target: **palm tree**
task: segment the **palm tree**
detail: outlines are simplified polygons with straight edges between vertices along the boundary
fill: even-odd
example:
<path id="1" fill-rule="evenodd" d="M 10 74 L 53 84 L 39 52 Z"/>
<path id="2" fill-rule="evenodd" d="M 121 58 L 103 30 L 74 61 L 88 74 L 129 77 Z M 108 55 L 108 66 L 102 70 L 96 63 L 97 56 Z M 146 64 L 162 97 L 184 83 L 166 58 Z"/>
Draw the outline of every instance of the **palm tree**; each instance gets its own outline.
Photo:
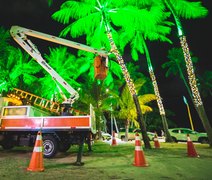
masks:
<path id="1" fill-rule="evenodd" d="M 154 40 L 158 40 L 167 42 L 171 43 L 171 41 L 165 36 L 170 33 L 171 29 L 170 26 L 173 24 L 165 20 L 169 17 L 169 13 L 164 13 L 164 6 L 157 2 L 151 4 L 151 6 L 148 10 L 144 9 L 137 9 L 137 17 L 130 24 L 123 27 L 120 32 L 120 44 L 122 51 L 129 42 L 130 45 L 132 58 L 137 61 L 140 53 L 146 55 L 148 70 L 151 78 L 154 91 L 157 97 L 157 102 L 162 120 L 163 128 L 165 132 L 166 142 L 172 142 L 171 136 L 168 130 L 168 124 L 166 118 L 165 111 L 160 94 L 156 78 L 151 61 L 150 55 L 146 43 L 147 40 L 153 41 Z"/>
<path id="2" fill-rule="evenodd" d="M 172 74 L 176 76 L 177 75 L 179 74 L 180 77 L 183 81 L 184 85 L 185 85 L 191 99 L 193 99 L 192 97 L 192 93 L 190 89 L 185 76 L 184 75 L 185 70 L 186 72 L 186 68 L 184 59 L 183 52 L 181 48 L 172 48 L 172 49 L 168 51 L 168 56 L 169 61 L 162 64 L 162 67 L 163 69 L 167 68 L 167 71 L 165 75 L 167 77 Z M 197 63 L 198 59 L 197 57 L 192 57 L 192 52 L 190 52 L 192 63 Z"/>
<path id="3" fill-rule="evenodd" d="M 153 84 L 155 95 L 156 93 L 158 108 L 159 106 L 159 110 L 162 120 L 163 127 L 166 139 L 166 142 L 173 142 L 173 141 L 170 134 L 168 130 L 168 124 L 167 122 L 165 110 L 162 102 L 162 98 L 161 98 L 158 86 L 156 79 L 156 76 L 155 76 L 151 62 L 149 53 L 145 44 L 146 43 L 143 43 L 145 51 L 145 53 L 147 58 L 149 73 Z"/>
<path id="4" fill-rule="evenodd" d="M 119 107 L 120 109 L 118 113 L 118 117 L 125 120 L 126 137 L 126 141 L 128 140 L 128 136 L 127 136 L 129 128 L 130 123 L 131 121 L 134 123 L 135 127 L 139 127 L 139 125 L 137 121 L 136 120 L 136 108 L 131 95 L 126 85 L 125 85 L 120 95 L 120 97 L 118 101 Z M 138 95 L 139 104 L 140 104 L 143 115 L 147 113 L 152 111 L 152 108 L 147 104 L 150 103 L 152 101 L 156 100 L 156 96 L 153 94 L 145 94 L 141 95 Z M 135 86 L 138 91 L 139 91 L 139 89 L 143 87 L 144 83 L 146 82 L 145 79 L 140 78 L 135 81 Z"/>
<path id="5" fill-rule="evenodd" d="M 71 36 L 75 37 L 80 36 L 85 34 L 87 38 L 87 43 L 91 45 L 94 41 L 91 40 L 93 35 L 95 34 L 94 38 L 95 37 L 99 37 L 99 41 L 96 42 L 94 47 L 101 48 L 102 46 L 108 49 L 110 49 L 110 53 L 114 54 L 122 70 L 124 77 L 134 101 L 136 106 L 137 114 L 137 118 L 141 128 L 145 146 L 147 148 L 151 148 L 150 142 L 149 142 L 144 121 L 143 120 L 142 113 L 140 108 L 139 101 L 135 89 L 134 84 L 129 74 L 123 59 L 114 41 L 114 36 L 116 40 L 116 32 L 112 26 L 111 23 L 120 21 L 125 22 L 131 20 L 131 15 L 133 15 L 134 7 L 130 6 L 126 8 L 126 1 L 116 1 L 118 0 L 110 1 L 89 0 L 87 1 L 67 1 L 63 3 L 60 10 L 54 13 L 52 17 L 60 22 L 64 24 L 70 23 L 70 19 L 78 19 L 63 29 L 62 35 L 67 35 L 70 31 Z M 107 38 L 109 42 L 104 40 Z M 100 36 L 103 35 L 103 37 Z"/>
<path id="6" fill-rule="evenodd" d="M 180 0 L 176 1 L 172 0 L 164 0 L 164 2 L 169 10 L 170 10 L 174 18 L 177 28 L 181 46 L 183 51 L 185 61 L 186 65 L 189 83 L 191 90 L 193 98 L 197 111 L 205 129 L 208 135 L 208 136 L 210 147 L 212 147 L 212 128 L 209 122 L 200 94 L 198 89 L 195 75 L 193 66 L 190 55 L 189 48 L 182 26 L 181 22 L 179 17 L 190 19 L 191 18 L 199 18 L 204 17 L 208 14 L 208 10 L 200 4 L 202 3 L 200 2 L 188 2 L 184 0 Z"/>
<path id="7" fill-rule="evenodd" d="M 116 119 L 123 120 L 125 121 L 125 125 L 126 133 L 127 134 L 129 127 L 130 124 L 134 124 L 135 127 L 139 128 L 139 124 L 136 120 L 136 108 L 131 95 L 125 82 L 119 80 L 117 81 L 116 82 L 116 87 L 117 89 L 108 88 L 106 94 L 101 95 L 103 100 L 101 104 L 102 104 L 102 110 L 107 111 L 105 112 L 111 111 L 111 107 L 114 115 Z M 136 78 L 135 84 L 136 90 L 139 94 L 138 98 L 140 103 L 143 114 L 144 115 L 147 113 L 152 111 L 152 108 L 148 105 L 151 101 L 156 100 L 156 95 L 149 93 L 152 92 L 152 85 L 150 88 L 149 83 L 149 79 L 145 76 L 142 73 L 138 72 L 139 68 L 139 66 L 135 65 L 134 64 L 130 62 L 131 63 L 127 63 L 127 67 L 129 70 L 130 74 L 132 74 L 132 77 Z M 128 136 L 126 134 L 126 141 Z"/>

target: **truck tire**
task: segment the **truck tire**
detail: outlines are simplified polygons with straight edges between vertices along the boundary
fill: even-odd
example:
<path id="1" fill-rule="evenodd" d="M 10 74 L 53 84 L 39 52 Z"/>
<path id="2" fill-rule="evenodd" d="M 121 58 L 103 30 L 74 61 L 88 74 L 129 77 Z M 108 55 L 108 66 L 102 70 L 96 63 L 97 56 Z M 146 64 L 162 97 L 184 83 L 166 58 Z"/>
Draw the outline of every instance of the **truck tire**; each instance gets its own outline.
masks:
<path id="1" fill-rule="evenodd" d="M 45 158 L 50 158 L 54 157 L 58 150 L 58 142 L 56 138 L 52 135 L 46 135 L 48 136 L 44 136 L 43 139 L 43 143 L 44 151 L 43 153 Z"/>
<path id="2" fill-rule="evenodd" d="M 13 143 L 7 142 L 3 142 L 2 144 L 2 148 L 5 150 L 9 150 L 13 148 L 14 147 Z"/>
<path id="3" fill-rule="evenodd" d="M 5 150 L 9 150 L 13 148 L 14 146 L 14 142 L 10 139 L 13 137 L 8 136 L 10 137 L 7 137 L 3 140 L 2 145 L 1 143 L 3 149 Z"/>

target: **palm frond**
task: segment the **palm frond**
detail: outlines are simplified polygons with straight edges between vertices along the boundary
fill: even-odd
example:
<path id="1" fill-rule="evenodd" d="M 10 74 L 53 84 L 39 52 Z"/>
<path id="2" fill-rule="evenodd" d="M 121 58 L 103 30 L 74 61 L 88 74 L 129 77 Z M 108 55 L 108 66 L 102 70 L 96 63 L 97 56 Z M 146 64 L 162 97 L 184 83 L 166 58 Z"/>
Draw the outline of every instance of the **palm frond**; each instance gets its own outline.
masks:
<path id="1" fill-rule="evenodd" d="M 132 38 L 133 40 L 134 34 L 134 30 L 133 32 L 130 28 L 129 32 L 127 29 L 121 29 L 119 32 L 119 46 L 121 51 L 123 52 L 125 47 L 126 45 L 127 47 L 128 42 L 129 44 Z"/>
<path id="2" fill-rule="evenodd" d="M 114 75 L 120 79 L 122 78 L 122 71 L 118 63 L 111 60 L 109 63 L 109 71 L 111 71 Z"/>
<path id="3" fill-rule="evenodd" d="M 152 101 L 156 100 L 156 95 L 152 94 L 146 94 L 138 96 L 138 97 L 140 104 L 143 104 L 141 105 L 146 104 Z"/>
<path id="4" fill-rule="evenodd" d="M 53 19 L 56 20 L 61 23 L 66 24 L 70 23 L 70 20 L 85 17 L 94 11 L 95 11 L 93 4 L 94 3 L 90 4 L 92 1 L 87 2 L 69 1 L 65 1 L 61 6 L 60 10 L 55 12 L 52 16 Z"/>
<path id="5" fill-rule="evenodd" d="M 202 7 L 202 2 L 190 2 L 186 0 L 171 0 L 171 2 L 176 11 L 176 12 L 178 15 L 178 16 L 186 19 L 190 19 L 203 18 L 207 16 L 208 15 L 208 11 L 203 5 Z"/>
<path id="6" fill-rule="evenodd" d="M 99 26 L 101 20 L 99 16 L 99 13 L 93 13 L 95 14 L 91 14 L 85 17 L 83 17 L 74 22 L 66 28 L 65 29 L 61 34 L 61 35 L 65 36 L 67 33 L 69 29 L 70 31 L 70 35 L 75 38 L 81 36 L 85 34 L 89 34 L 87 35 L 93 34 L 94 30 Z"/>
<path id="7" fill-rule="evenodd" d="M 152 112 L 153 110 L 151 107 L 146 105 L 142 105 L 141 108 L 142 114 L 145 114 L 149 112 Z"/>

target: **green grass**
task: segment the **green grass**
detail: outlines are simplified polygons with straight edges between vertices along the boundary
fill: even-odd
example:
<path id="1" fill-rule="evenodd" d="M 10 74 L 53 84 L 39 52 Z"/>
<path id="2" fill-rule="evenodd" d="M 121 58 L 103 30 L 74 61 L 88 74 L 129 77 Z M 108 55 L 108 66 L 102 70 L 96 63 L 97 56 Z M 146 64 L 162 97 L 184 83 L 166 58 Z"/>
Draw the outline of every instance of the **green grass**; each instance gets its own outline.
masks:
<path id="1" fill-rule="evenodd" d="M 76 161 L 78 146 L 72 146 L 68 152 L 58 154 L 55 158 L 49 159 L 44 159 L 44 172 L 32 172 L 25 170 L 29 165 L 31 157 L 31 148 L 18 148 L 8 151 L 3 151 L 0 147 L 0 177 L 5 180 L 16 179 L 40 179 L 38 180 L 47 179 L 63 179 L 82 180 L 80 179 L 104 180 L 116 179 L 123 180 L 138 180 L 143 179 L 147 180 L 166 179 L 176 180 L 180 179 L 185 180 L 207 180 L 212 178 L 212 149 L 207 145 L 195 144 L 195 148 L 200 157 L 196 158 L 187 157 L 187 144 L 165 143 L 160 143 L 161 147 L 160 149 L 155 149 L 152 143 L 152 149 L 147 149 L 143 148 L 144 156 L 149 166 L 147 167 L 136 167 L 132 165 L 134 158 L 134 150 L 135 148 L 133 143 L 125 144 L 120 144 L 116 146 L 112 146 L 102 142 L 98 141 L 94 143 L 92 153 L 87 153 L 87 147 L 85 144 L 82 160 L 85 163 L 84 166 L 75 166 L 72 164 Z"/>

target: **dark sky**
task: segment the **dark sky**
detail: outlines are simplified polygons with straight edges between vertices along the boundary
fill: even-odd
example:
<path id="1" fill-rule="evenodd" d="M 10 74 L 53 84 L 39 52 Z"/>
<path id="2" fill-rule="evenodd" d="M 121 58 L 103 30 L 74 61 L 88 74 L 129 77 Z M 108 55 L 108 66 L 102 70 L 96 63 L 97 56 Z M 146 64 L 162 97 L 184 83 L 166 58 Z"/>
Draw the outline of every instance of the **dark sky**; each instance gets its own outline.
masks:
<path id="1" fill-rule="evenodd" d="M 51 16 L 59 7 L 62 1 L 57 0 L 53 0 L 53 5 L 49 8 L 46 0 L 1 0 L 0 11 L 0 26 L 9 29 L 12 25 L 16 25 L 49 34 L 57 36 L 64 26 L 52 20 Z M 150 51 L 151 58 L 153 62 L 156 77 L 158 81 L 159 90 L 164 103 L 164 107 L 174 111 L 176 115 L 172 118 L 179 126 L 190 127 L 186 106 L 183 102 L 182 95 L 186 96 L 190 106 L 194 127 L 197 130 L 203 130 L 202 123 L 193 107 L 186 91 L 181 81 L 177 77 L 165 78 L 165 72 L 161 68 L 161 63 L 167 61 L 167 52 L 169 47 L 179 47 L 180 45 L 174 30 L 172 34 L 173 45 L 163 45 L 156 43 L 151 46 Z M 212 70 L 212 62 L 211 64 L 212 57 L 211 53 L 212 49 L 211 42 L 211 22 L 212 18 L 211 13 L 211 4 L 210 0 L 201 0 L 204 6 L 209 9 L 209 15 L 203 19 L 182 21 L 183 28 L 186 34 L 188 43 L 193 55 L 199 58 L 199 61 L 196 65 L 196 71 L 200 74 L 207 70 Z M 202 99 L 209 119 L 212 123 L 212 108 L 211 97 L 206 99 Z"/>

